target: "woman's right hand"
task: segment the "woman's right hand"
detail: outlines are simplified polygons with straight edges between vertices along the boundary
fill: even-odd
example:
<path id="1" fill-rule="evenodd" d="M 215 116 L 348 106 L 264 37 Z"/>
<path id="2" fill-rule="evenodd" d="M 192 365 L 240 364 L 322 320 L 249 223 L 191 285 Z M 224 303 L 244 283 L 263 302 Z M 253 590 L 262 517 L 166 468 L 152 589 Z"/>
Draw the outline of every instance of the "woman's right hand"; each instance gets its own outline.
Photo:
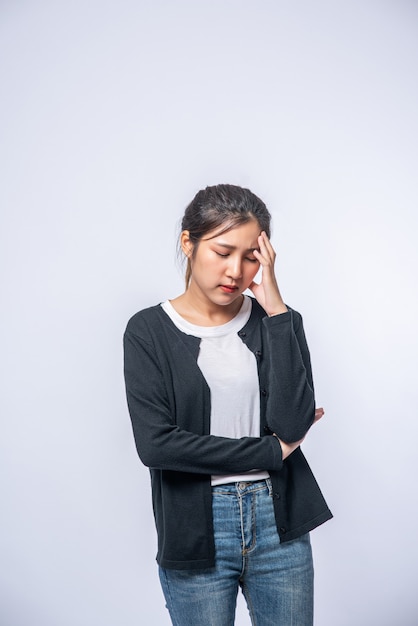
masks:
<path id="1" fill-rule="evenodd" d="M 278 438 L 282 449 L 282 455 L 283 461 L 289 456 L 301 445 L 305 438 L 304 437 L 298 441 L 290 443 L 286 443 Z M 315 409 L 315 415 L 313 423 L 314 424 L 322 418 L 324 414 L 324 410 L 322 407 Z"/>

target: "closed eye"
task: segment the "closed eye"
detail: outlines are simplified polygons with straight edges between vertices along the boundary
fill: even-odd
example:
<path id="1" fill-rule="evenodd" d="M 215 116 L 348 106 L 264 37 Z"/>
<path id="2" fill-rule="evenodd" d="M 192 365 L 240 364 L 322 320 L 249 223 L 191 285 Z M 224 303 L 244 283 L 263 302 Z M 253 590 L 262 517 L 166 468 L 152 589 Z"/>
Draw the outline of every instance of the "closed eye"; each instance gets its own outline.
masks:
<path id="1" fill-rule="evenodd" d="M 214 253 L 220 257 L 225 258 L 229 256 L 229 253 L 221 253 L 217 251 Z M 254 258 L 245 257 L 245 261 L 246 260 L 252 263 L 256 263 L 258 259 Z"/>

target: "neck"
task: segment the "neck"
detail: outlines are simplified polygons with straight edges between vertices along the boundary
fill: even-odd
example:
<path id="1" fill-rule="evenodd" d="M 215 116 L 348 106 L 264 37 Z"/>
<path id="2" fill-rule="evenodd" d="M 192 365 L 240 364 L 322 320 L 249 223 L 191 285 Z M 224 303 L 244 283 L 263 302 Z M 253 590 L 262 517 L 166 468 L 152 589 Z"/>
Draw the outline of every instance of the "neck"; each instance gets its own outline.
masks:
<path id="1" fill-rule="evenodd" d="M 219 305 L 201 297 L 200 294 L 194 292 L 193 286 L 191 284 L 184 293 L 170 302 L 178 313 L 188 321 L 194 324 L 202 326 L 217 326 L 227 323 L 237 315 L 243 303 L 243 295 L 241 295 L 228 305 Z"/>

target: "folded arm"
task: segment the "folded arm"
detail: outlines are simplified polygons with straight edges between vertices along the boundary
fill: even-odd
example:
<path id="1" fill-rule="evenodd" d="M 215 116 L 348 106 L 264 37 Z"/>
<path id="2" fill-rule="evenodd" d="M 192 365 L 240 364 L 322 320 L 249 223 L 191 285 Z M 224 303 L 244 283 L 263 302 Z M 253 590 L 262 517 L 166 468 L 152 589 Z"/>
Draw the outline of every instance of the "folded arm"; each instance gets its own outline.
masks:
<path id="1" fill-rule="evenodd" d="M 246 437 L 239 439 L 231 439 L 192 431 L 178 425 L 186 423 L 195 424 L 197 432 L 202 421 L 201 412 L 208 409 L 208 404 L 204 402 L 204 388 L 189 391 L 190 399 L 185 398 L 186 393 L 175 393 L 175 383 L 169 379 L 158 360 L 153 346 L 134 334 L 127 331 L 124 337 L 125 379 L 128 405 L 138 454 L 145 465 L 157 469 L 165 469 L 186 472 L 214 474 L 241 473 L 255 468 L 277 470 L 282 467 L 282 455 L 281 448 L 274 436 Z M 180 415 L 183 410 L 188 415 Z"/>

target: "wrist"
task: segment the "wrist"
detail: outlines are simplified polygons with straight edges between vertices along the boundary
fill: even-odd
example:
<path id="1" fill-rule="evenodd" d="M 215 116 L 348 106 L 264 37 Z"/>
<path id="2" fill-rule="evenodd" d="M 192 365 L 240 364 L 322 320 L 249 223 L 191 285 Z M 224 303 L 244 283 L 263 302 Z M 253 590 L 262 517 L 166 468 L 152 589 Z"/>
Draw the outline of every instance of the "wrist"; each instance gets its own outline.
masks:
<path id="1" fill-rule="evenodd" d="M 283 305 L 280 305 L 271 310 L 267 311 L 268 316 L 271 317 L 282 314 L 288 312 L 288 309 L 284 303 L 281 304 Z"/>

